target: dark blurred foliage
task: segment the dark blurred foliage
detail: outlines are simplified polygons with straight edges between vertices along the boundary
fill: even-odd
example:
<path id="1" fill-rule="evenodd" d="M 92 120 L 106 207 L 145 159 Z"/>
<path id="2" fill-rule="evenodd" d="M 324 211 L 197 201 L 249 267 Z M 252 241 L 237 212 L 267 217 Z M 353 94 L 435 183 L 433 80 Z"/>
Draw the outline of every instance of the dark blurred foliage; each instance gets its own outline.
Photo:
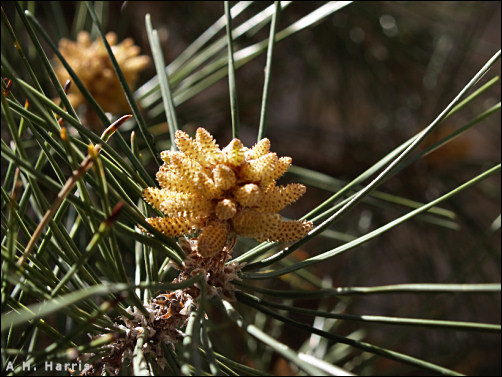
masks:
<path id="1" fill-rule="evenodd" d="M 500 47 L 501 25 L 500 2 L 375 2 L 355 2 L 315 26 L 277 43 L 273 62 L 267 133 L 275 153 L 292 156 L 294 165 L 310 168 L 340 179 L 351 180 L 432 121 Z M 483 283 L 500 282 L 500 228 L 491 232 L 490 225 L 500 213 L 500 179 L 499 175 L 450 199 L 443 207 L 456 211 L 459 230 L 446 229 L 426 222 L 412 220 L 366 244 L 312 269 L 316 275 L 329 277 L 335 286 L 367 286 L 403 283 Z M 410 166 L 379 188 L 383 191 L 422 202 L 429 201 L 454 188 L 501 160 L 500 112 L 459 136 L 451 143 Z M 382 325 L 366 325 L 365 341 L 412 355 L 467 374 L 500 375 L 500 336 L 492 333 L 462 332 Z M 151 13 L 154 27 L 159 30 L 168 63 L 223 14 L 223 2 L 163 2 L 143 1 L 139 2 L 110 2 L 105 29 L 117 31 L 120 39 L 131 36 L 144 54 L 150 54 L 144 23 L 145 13 Z M 376 295 L 355 298 L 347 305 L 350 313 L 501 323 L 500 295 L 420 295 Z M 189 132 L 202 125 L 215 135 L 220 145 L 226 145 L 232 136 L 227 80 L 222 80 L 177 108 L 180 123 Z M 249 146 L 256 141 L 263 83 L 265 59 L 263 55 L 236 71 L 242 141 Z M 406 209 L 374 200 L 360 205 L 332 228 L 356 236 L 364 234 L 402 215 Z M 428 140 L 429 144 L 464 125 L 500 99 L 500 83 L 442 124 Z M 353 361 L 361 363 L 354 371 L 365 374 L 414 374 L 406 366 L 381 358 L 376 362 L 369 356 L 362 354 Z M 278 30 L 282 29 L 322 4 L 316 1 L 293 2 L 280 16 Z M 301 216 L 331 195 L 325 191 L 309 187 L 306 196 L 284 215 L 294 217 Z M 334 248 L 342 242 L 320 237 L 303 247 L 304 257 Z M 268 37 L 268 26 L 254 35 L 246 35 L 235 42 L 235 50 Z M 299 347 L 308 335 L 295 331 L 285 331 L 281 339 L 293 347 Z M 237 25 L 271 3 L 257 1 L 233 22 Z M 237 358 L 248 360 L 231 340 L 223 335 L 214 344 L 233 349 Z M 37 16 L 46 18 L 48 31 L 53 7 L 37 1 Z M 70 30 L 76 2 L 60 2 Z M 359 323 L 344 322 L 336 331 L 344 336 L 360 327 Z M 275 373 L 288 373 L 278 358 L 269 367 Z M 481 81 L 500 75 L 500 62 Z M 153 66 L 143 74 L 145 80 L 155 74 Z M 165 132 L 156 138 L 169 139 Z"/>

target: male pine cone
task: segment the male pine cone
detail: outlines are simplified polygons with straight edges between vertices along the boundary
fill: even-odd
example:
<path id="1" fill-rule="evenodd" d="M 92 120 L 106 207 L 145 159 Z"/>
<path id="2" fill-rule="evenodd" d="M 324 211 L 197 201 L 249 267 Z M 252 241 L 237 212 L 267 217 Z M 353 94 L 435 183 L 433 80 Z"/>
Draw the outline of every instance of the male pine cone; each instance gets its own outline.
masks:
<path id="1" fill-rule="evenodd" d="M 160 154 L 164 162 L 155 176 L 161 188 L 148 187 L 143 190 L 143 196 L 149 204 L 159 209 L 166 216 L 145 219 L 149 224 L 169 237 L 185 235 L 195 230 L 200 230 L 197 240 L 197 252 L 204 257 L 210 257 L 222 251 L 227 243 L 235 234 L 254 238 L 260 241 L 288 242 L 296 240 L 306 235 L 313 228 L 310 221 L 283 220 L 278 212 L 304 194 L 306 187 L 301 184 L 294 183 L 283 186 L 276 186 L 276 182 L 287 170 L 293 160 L 289 157 L 277 157 L 276 153 L 270 152 L 270 141 L 265 137 L 250 149 L 244 147 L 239 139 L 234 139 L 221 151 L 209 132 L 202 128 L 197 128 L 195 139 L 189 137 L 185 132 L 178 130 L 176 134 L 176 141 L 179 151 L 165 151 Z"/>

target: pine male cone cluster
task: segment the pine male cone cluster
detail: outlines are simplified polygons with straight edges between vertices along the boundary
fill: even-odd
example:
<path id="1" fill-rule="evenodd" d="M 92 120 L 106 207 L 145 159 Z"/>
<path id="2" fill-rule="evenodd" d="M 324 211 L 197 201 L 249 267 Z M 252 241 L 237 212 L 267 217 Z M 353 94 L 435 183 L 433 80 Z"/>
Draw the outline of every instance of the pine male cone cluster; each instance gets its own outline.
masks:
<path id="1" fill-rule="evenodd" d="M 148 203 L 161 211 L 166 217 L 155 217 L 145 219 L 149 224 L 167 236 L 182 236 L 200 229 L 196 245 L 197 252 L 204 257 L 210 257 L 222 251 L 232 238 L 238 235 L 254 238 L 260 241 L 288 242 L 296 240 L 306 235 L 313 228 L 310 221 L 283 220 L 278 212 L 304 194 L 305 185 L 294 183 L 283 186 L 276 185 L 276 181 L 287 171 L 293 160 L 289 157 L 277 157 L 276 153 L 270 152 L 270 141 L 266 138 L 262 139 L 253 148 L 246 148 L 239 139 L 234 138 L 226 147 L 221 150 L 209 132 L 199 127 L 194 138 L 189 137 L 185 132 L 178 130 L 176 134 L 176 144 L 180 151 L 165 151 L 160 154 L 164 163 L 156 174 L 160 188 L 149 187 L 143 190 L 143 196 Z"/>

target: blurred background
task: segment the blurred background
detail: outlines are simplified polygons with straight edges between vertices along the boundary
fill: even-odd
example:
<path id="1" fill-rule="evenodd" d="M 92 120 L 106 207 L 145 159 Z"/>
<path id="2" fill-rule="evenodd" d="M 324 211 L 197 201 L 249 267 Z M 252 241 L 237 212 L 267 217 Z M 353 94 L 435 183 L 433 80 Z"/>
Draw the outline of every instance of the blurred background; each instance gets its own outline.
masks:
<path id="1" fill-rule="evenodd" d="M 277 43 L 274 52 L 266 135 L 279 156 L 292 156 L 294 165 L 314 170 L 348 183 L 397 146 L 432 122 L 473 76 L 500 47 L 501 29 L 500 2 L 375 2 L 353 3 L 315 25 Z M 457 214 L 454 228 L 430 223 L 426 218 L 412 220 L 360 247 L 313 268 L 313 272 L 335 286 L 369 286 L 405 283 L 500 283 L 500 177 L 496 175 L 441 205 Z M 411 165 L 380 187 L 381 191 L 425 203 L 438 197 L 499 162 L 501 157 L 500 113 L 496 113 L 438 150 Z M 412 355 L 467 374 L 500 375 L 500 334 L 371 325 L 365 325 L 362 337 L 364 341 Z M 107 31 L 116 31 L 120 39 L 132 37 L 142 53 L 151 56 L 144 23 L 144 14 L 151 13 L 153 26 L 159 30 L 166 63 L 170 62 L 223 14 L 223 1 L 128 2 L 107 2 L 103 20 Z M 463 295 L 376 295 L 356 297 L 345 302 L 349 313 L 500 323 L 501 311 L 500 295 L 485 294 Z M 199 125 L 209 130 L 222 147 L 231 140 L 231 122 L 227 79 L 222 79 L 198 95 L 179 105 L 177 111 L 180 127 L 192 134 Z M 236 79 L 242 142 L 248 147 L 256 143 L 263 86 L 265 58 L 263 54 L 237 70 Z M 331 228 L 347 237 L 363 235 L 406 213 L 408 209 L 373 199 L 359 205 Z M 429 145 L 466 124 L 501 99 L 499 83 L 468 106 L 444 122 L 425 144 Z M 380 357 L 376 363 L 365 353 L 349 358 L 362 374 L 414 374 L 405 366 Z M 324 188 L 309 186 L 304 198 L 283 212 L 286 217 L 299 218 L 333 194 Z M 317 8 L 325 2 L 293 2 L 281 13 L 278 25 L 279 31 Z M 343 242 L 340 236 L 315 238 L 294 255 L 302 259 L 338 246 Z M 164 114 L 146 117 L 159 146 L 168 146 L 169 136 Z M 50 21 L 54 11 L 53 2 L 37 2 L 37 14 L 55 40 L 61 34 Z M 236 50 L 267 38 L 269 29 L 268 24 L 255 34 L 246 34 L 233 43 Z M 234 20 L 234 27 L 268 6 L 270 2 L 255 2 Z M 295 331 L 283 331 L 281 340 L 294 348 L 300 347 L 307 337 Z M 293 373 L 281 359 L 274 356 L 268 361 L 268 371 L 278 375 Z M 70 31 L 78 2 L 60 2 L 60 6 Z M 346 335 L 360 328 L 358 323 L 345 322 L 335 329 L 337 334 Z M 141 75 L 140 85 L 156 74 L 152 63 Z M 500 62 L 481 81 L 483 83 L 500 73 Z M 237 359 L 244 358 L 238 348 L 226 343 L 227 351 L 234 352 Z M 299 181 L 294 173 L 282 180 Z M 154 174 L 156 167 L 151 163 L 149 169 Z"/>

